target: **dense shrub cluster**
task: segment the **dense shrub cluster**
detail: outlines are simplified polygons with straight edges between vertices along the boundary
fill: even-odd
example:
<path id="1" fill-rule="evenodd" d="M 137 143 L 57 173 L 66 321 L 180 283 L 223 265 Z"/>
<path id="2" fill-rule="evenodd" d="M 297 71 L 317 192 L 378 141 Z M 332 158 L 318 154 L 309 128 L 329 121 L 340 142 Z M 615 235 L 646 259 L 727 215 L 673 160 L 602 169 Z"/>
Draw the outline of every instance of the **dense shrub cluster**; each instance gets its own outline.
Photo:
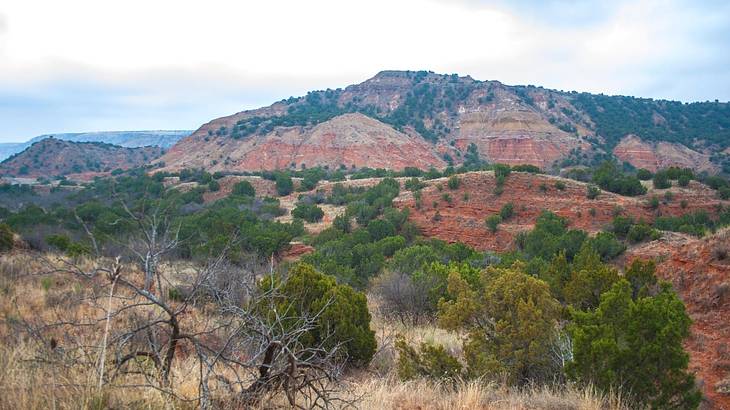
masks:
<path id="1" fill-rule="evenodd" d="M 321 221 L 324 216 L 324 212 L 321 208 L 314 204 L 299 203 L 291 212 L 293 217 L 296 218 L 302 219 L 308 222 L 312 223 Z"/>
<path id="2" fill-rule="evenodd" d="M 634 196 L 646 194 L 646 188 L 644 188 L 638 178 L 632 175 L 626 174 L 620 170 L 615 162 L 610 161 L 606 161 L 597 168 L 593 173 L 592 179 L 601 189 L 627 196 Z"/>
<path id="3" fill-rule="evenodd" d="M 244 253 L 252 252 L 267 256 L 285 249 L 293 238 L 304 233 L 301 224 L 283 224 L 272 221 L 273 217 L 281 215 L 282 211 L 277 200 L 268 198 L 255 198 L 253 189 L 249 183 L 242 181 L 234 187 L 234 196 L 204 206 L 202 199 L 203 188 L 197 188 L 184 192 L 164 188 L 162 181 L 167 175 L 159 174 L 152 176 L 139 172 L 112 178 L 98 179 L 65 199 L 65 206 L 43 207 L 29 205 L 5 216 L 5 222 L 20 234 L 33 248 L 44 249 L 50 246 L 68 253 L 88 253 L 92 246 L 82 224 L 86 225 L 96 237 L 102 253 L 119 253 L 117 243 L 133 233 L 135 224 L 128 211 L 137 214 L 157 212 L 157 218 L 163 219 L 178 232 L 181 242 L 177 256 L 187 258 L 206 258 L 226 250 L 233 260 Z M 202 173 L 188 172 L 185 177 L 209 184 L 211 180 Z M 68 238 L 68 244 L 63 239 L 58 238 Z"/>
<path id="4" fill-rule="evenodd" d="M 281 296 L 278 302 L 278 311 L 300 320 L 299 318 L 319 315 L 317 326 L 308 332 L 304 342 L 312 346 L 322 346 L 328 349 L 335 349 L 339 357 L 349 363 L 358 366 L 365 366 L 371 361 L 376 349 L 375 333 L 369 328 L 371 318 L 364 293 L 355 291 L 349 286 L 337 284 L 334 277 L 323 274 L 310 265 L 302 263 L 295 266 L 289 271 L 285 281 L 276 276 L 265 278 L 259 286 L 264 290 L 278 288 Z"/>

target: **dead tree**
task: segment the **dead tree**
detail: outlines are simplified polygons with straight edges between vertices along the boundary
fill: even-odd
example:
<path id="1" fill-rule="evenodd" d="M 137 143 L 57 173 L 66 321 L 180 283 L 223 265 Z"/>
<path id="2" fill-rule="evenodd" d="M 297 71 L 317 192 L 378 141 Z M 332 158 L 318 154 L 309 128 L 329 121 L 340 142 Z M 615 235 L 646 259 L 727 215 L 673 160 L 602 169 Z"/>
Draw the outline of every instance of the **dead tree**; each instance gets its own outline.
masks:
<path id="1" fill-rule="evenodd" d="M 226 261 L 226 251 L 203 264 L 188 262 L 178 271 L 160 265 L 163 257 L 180 245 L 179 230 L 165 209 L 149 209 L 137 213 L 123 205 L 136 227 L 125 247 L 133 252 L 132 264 L 124 264 L 122 257 L 83 259 L 61 257 L 47 261 L 46 275 L 60 274 L 76 278 L 92 291 L 78 300 L 93 312 L 84 318 L 68 320 L 59 312 L 57 322 L 28 326 L 42 341 L 61 328 L 68 337 L 60 342 L 66 352 L 75 351 L 73 357 L 65 352 L 60 360 L 71 366 L 84 365 L 98 373 L 98 388 L 110 384 L 123 387 L 128 377 L 142 378 L 134 386 L 152 388 L 186 401 L 196 401 L 202 409 L 218 407 L 217 403 L 249 407 L 282 393 L 291 407 L 299 408 L 327 408 L 351 404 L 338 396 L 343 360 L 339 355 L 340 345 L 329 338 L 319 326 L 322 311 L 299 315 L 285 302 L 277 287 L 263 289 L 260 284 L 261 264 L 254 260 L 248 267 L 235 266 Z M 195 358 L 199 385 L 197 397 L 184 397 L 175 391 L 172 371 L 182 354 Z M 320 333 L 319 343 L 312 344 L 310 334 L 315 330 Z M 83 226 L 88 235 L 94 237 L 93 230 Z"/>

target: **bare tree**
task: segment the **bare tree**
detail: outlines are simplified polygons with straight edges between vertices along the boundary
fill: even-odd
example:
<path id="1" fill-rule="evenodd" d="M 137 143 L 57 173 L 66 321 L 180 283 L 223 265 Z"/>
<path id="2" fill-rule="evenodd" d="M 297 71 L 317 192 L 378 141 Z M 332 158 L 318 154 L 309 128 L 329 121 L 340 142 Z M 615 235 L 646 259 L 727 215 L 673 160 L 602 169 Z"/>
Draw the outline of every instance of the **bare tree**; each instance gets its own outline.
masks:
<path id="1" fill-rule="evenodd" d="M 195 401 L 204 409 L 224 406 L 252 406 L 260 403 L 268 397 L 283 394 L 290 406 L 297 408 L 327 408 L 351 403 L 338 397 L 343 362 L 340 346 L 325 329 L 318 328 L 322 313 L 328 304 L 319 311 L 302 314 L 280 293 L 277 284 L 263 289 L 260 280 L 264 265 L 253 256 L 243 267 L 231 265 L 226 259 L 226 251 L 203 264 L 188 263 L 162 266 L 163 257 L 180 245 L 179 226 L 175 226 L 165 209 L 148 209 L 136 213 L 124 204 L 124 209 L 136 225 L 136 232 L 130 235 L 126 246 L 132 253 L 134 263 L 123 263 L 123 258 L 75 258 L 61 257 L 46 260 L 46 275 L 61 275 L 79 280 L 89 290 L 78 297 L 75 306 L 85 306 L 85 315 L 75 316 L 67 311 L 58 311 L 55 321 L 44 323 L 38 318 L 26 318 L 26 330 L 47 347 L 50 338 L 54 364 L 92 369 L 97 376 L 93 383 L 98 389 L 108 385 L 153 388 L 184 401 Z M 173 370 L 180 357 L 193 358 L 197 368 L 198 394 L 194 397 L 182 395 L 174 389 Z M 317 330 L 320 342 L 312 343 L 310 334 Z M 93 238 L 95 233 L 82 222 L 86 234 Z M 272 265 L 268 274 L 274 274 Z"/>

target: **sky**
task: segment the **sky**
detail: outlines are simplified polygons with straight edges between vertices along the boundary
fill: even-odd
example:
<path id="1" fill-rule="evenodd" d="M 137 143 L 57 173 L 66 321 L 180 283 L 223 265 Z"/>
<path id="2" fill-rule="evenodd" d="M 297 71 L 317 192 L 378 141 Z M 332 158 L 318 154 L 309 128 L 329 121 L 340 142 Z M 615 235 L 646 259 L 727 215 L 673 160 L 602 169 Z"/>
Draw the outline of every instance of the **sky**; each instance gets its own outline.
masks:
<path id="1" fill-rule="evenodd" d="M 270 0 L 264 1 L 110 0 L 3 0 L 0 4 L 0 142 L 23 141 L 40 134 L 111 130 L 194 129 L 214 118 L 265 105 L 315 89 L 336 88 L 364 81 L 384 69 L 429 70 L 439 73 L 469 75 L 478 80 L 498 80 L 507 84 L 532 84 L 557 89 L 691 101 L 730 100 L 730 1 L 638 0 L 577 1 L 573 0 L 514 1 L 488 0 Z"/>

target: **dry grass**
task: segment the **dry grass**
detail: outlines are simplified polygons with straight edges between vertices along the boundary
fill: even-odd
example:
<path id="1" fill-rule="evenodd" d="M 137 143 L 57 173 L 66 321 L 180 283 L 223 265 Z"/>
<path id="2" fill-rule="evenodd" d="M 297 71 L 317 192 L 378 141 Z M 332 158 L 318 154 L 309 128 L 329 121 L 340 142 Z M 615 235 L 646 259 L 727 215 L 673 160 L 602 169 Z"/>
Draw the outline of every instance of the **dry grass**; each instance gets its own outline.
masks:
<path id="1" fill-rule="evenodd" d="M 182 357 L 174 362 L 172 388 L 177 398 L 144 385 L 141 376 L 129 375 L 117 379 L 100 390 L 95 387 L 98 375 L 94 365 L 67 367 L 57 365 L 52 351 L 35 340 L 12 333 L 19 317 L 29 317 L 51 321 L 63 314 L 69 317 L 97 315 L 96 308 L 82 304 L 75 305 L 66 303 L 63 296 L 76 292 L 94 292 L 92 288 L 81 288 L 72 278 L 56 275 L 49 281 L 46 276 L 36 274 L 44 269 L 36 257 L 21 253 L 0 256 L 0 409 L 188 409 L 195 408 L 197 403 L 178 399 L 197 397 L 198 375 L 193 357 Z M 447 385 L 425 380 L 402 382 L 395 377 L 396 355 L 392 343 L 396 334 L 402 334 L 413 343 L 426 340 L 445 345 L 452 353 L 460 354 L 461 337 L 428 324 L 413 326 L 386 320 L 377 315 L 377 306 L 374 300 L 370 306 L 373 313 L 372 327 L 376 332 L 380 349 L 368 370 L 348 375 L 344 381 L 343 396 L 350 399 L 358 397 L 357 408 L 370 409 L 615 409 L 627 408 L 618 398 L 602 396 L 593 390 L 574 387 L 538 387 L 519 390 L 497 384 L 472 381 Z M 86 332 L 74 334 L 88 341 L 90 346 L 98 346 L 100 334 L 98 327 L 90 327 Z M 262 405 L 262 409 L 287 408 L 284 397 L 273 397 Z M 203 321 L 204 312 L 190 312 L 185 321 Z M 216 408 L 226 408 L 220 404 Z"/>
<path id="2" fill-rule="evenodd" d="M 453 385 L 446 385 L 423 380 L 403 382 L 389 378 L 369 378 L 356 385 L 356 391 L 364 395 L 360 405 L 363 409 L 425 409 L 441 410 L 458 409 L 501 409 L 579 409 L 583 410 L 602 409 L 623 409 L 628 408 L 619 398 L 601 395 L 592 389 L 579 389 L 575 387 L 568 387 L 560 389 L 545 386 L 520 390 L 478 381 L 460 382 Z"/>

